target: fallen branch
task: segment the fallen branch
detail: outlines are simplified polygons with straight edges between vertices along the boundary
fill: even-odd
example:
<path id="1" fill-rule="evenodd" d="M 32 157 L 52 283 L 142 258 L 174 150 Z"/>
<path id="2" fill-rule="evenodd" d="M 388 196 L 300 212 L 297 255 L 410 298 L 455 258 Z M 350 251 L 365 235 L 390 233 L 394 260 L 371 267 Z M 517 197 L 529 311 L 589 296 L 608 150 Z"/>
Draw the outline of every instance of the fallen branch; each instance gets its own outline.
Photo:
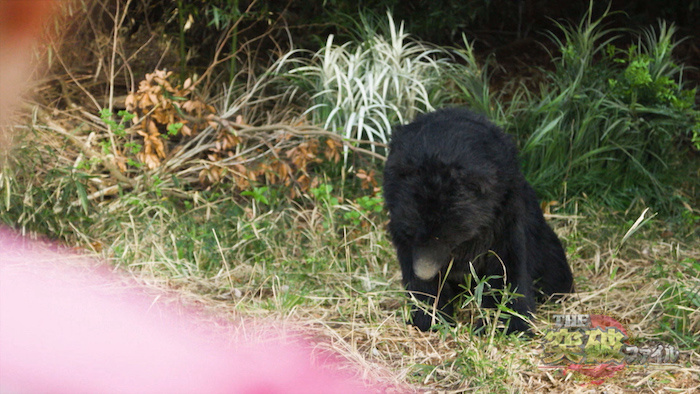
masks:
<path id="1" fill-rule="evenodd" d="M 386 157 L 375 152 L 359 147 L 353 144 L 368 144 L 387 149 L 387 144 L 377 142 L 345 138 L 337 134 L 318 127 L 312 126 L 294 127 L 287 124 L 279 124 L 281 123 L 259 126 L 252 126 L 229 121 L 229 120 L 213 116 L 212 115 L 210 121 L 214 121 L 223 127 L 237 134 L 251 134 L 263 132 L 272 132 L 281 130 L 296 136 L 321 136 L 329 138 L 339 142 L 350 149 L 359 153 L 365 154 L 380 160 L 386 161 Z"/>

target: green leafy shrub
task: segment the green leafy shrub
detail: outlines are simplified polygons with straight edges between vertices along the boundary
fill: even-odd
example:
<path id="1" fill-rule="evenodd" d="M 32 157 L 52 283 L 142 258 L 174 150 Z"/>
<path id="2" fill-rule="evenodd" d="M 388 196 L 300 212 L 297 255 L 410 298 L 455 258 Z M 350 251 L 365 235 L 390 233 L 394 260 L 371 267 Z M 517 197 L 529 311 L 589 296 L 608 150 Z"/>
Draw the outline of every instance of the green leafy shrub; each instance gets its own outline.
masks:
<path id="1" fill-rule="evenodd" d="M 513 117 L 506 125 L 507 130 L 516 135 L 520 143 L 524 172 L 537 189 L 552 197 L 586 194 L 611 206 L 626 207 L 634 198 L 642 198 L 648 203 L 661 205 L 668 200 L 670 169 L 677 155 L 675 143 L 681 136 L 694 132 L 696 141 L 700 113 L 694 106 L 695 91 L 686 89 L 682 84 L 682 69 L 670 57 L 674 47 L 675 27 L 660 23 L 657 29 L 648 29 L 641 34 L 637 44 L 624 51 L 610 45 L 617 32 L 603 26 L 606 15 L 596 20 L 588 16 L 577 26 L 561 26 L 563 40 L 552 34 L 555 43 L 560 48 L 561 56 L 555 59 L 556 70 L 547 73 L 548 82 L 537 94 L 521 88 L 508 110 Z"/>

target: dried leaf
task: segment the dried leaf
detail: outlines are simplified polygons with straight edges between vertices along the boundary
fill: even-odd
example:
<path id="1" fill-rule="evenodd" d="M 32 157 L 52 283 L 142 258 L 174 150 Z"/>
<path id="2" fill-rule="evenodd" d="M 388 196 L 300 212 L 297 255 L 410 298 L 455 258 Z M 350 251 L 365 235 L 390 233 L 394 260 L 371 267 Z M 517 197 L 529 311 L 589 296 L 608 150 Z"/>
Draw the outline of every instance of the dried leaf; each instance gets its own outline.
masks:
<path id="1" fill-rule="evenodd" d="M 139 87 L 138 92 L 141 93 L 145 92 L 150 89 L 151 85 L 149 81 L 145 80 L 143 80 L 139 82 Z"/>
<path id="2" fill-rule="evenodd" d="M 146 95 L 144 95 L 140 98 L 139 103 L 139 108 L 144 109 L 152 106 L 153 104 L 149 97 Z"/>
<path id="3" fill-rule="evenodd" d="M 364 169 L 359 169 L 355 175 L 361 180 L 361 188 L 366 190 L 369 189 L 373 189 L 378 186 L 377 182 L 375 178 L 375 171 L 371 170 L 368 174 Z"/>
<path id="4" fill-rule="evenodd" d="M 152 119 L 148 119 L 147 122 L 147 130 L 149 134 L 159 134 L 159 132 L 158 128 L 156 124 Z"/>
<path id="5" fill-rule="evenodd" d="M 137 102 L 135 97 L 134 94 L 128 94 L 125 100 L 125 104 L 127 111 L 131 112 L 135 110 L 136 102 Z"/>
<path id="6" fill-rule="evenodd" d="M 146 92 L 146 94 L 153 106 L 154 105 L 158 103 L 159 103 L 159 101 L 158 97 L 155 93 L 151 92 Z"/>
<path id="7" fill-rule="evenodd" d="M 151 114 L 152 118 L 157 122 L 164 125 L 168 124 L 170 120 L 171 114 L 161 109 L 158 109 Z"/>
<path id="8" fill-rule="evenodd" d="M 195 102 L 191 100 L 188 100 L 181 104 L 181 108 L 186 112 L 190 113 L 194 110 Z"/>

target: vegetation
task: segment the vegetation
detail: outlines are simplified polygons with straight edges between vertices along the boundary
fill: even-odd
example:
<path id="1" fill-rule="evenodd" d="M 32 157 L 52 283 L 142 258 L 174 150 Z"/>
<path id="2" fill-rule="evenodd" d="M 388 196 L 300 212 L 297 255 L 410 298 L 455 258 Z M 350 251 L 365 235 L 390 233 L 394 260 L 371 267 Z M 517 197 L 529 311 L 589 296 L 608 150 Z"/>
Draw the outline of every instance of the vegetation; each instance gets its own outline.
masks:
<path id="1" fill-rule="evenodd" d="M 591 380 L 577 373 L 540 370 L 539 336 L 550 326 L 547 317 L 554 313 L 604 313 L 621 321 L 637 342 L 665 341 L 681 348 L 681 360 L 675 366 L 631 366 L 599 386 L 608 391 L 696 388 L 700 369 L 700 264 L 697 151 L 700 120 L 696 91 L 685 81 L 683 68 L 672 55 L 679 40 L 675 26 L 661 22 L 636 34 L 606 27 L 609 15 L 597 20 L 593 9 L 577 24 L 560 23 L 551 33 L 551 67 L 539 71 L 540 86 L 515 81 L 504 89 L 494 90 L 495 59 L 480 62 L 475 43 L 464 36 L 452 47 L 432 45 L 408 34 L 398 18 L 366 16 L 352 34 L 317 36 L 320 47 L 284 51 L 270 29 L 275 2 L 242 10 L 236 2 L 217 1 L 195 12 L 196 1 L 167 2 L 165 15 L 176 15 L 177 28 L 162 22 L 169 33 L 132 45 L 144 32 L 128 30 L 129 19 L 147 3 L 121 1 L 119 7 L 65 9 L 65 22 L 75 39 L 91 43 L 82 56 L 72 55 L 71 37 L 59 37 L 47 44 L 49 76 L 24 117 L 15 123 L 15 148 L 0 170 L 0 221 L 26 234 L 42 234 L 86 250 L 126 270 L 150 286 L 173 289 L 227 316 L 279 319 L 340 354 L 365 378 L 420 390 L 510 392 L 571 390 Z M 534 338 L 504 335 L 493 323 L 474 336 L 472 323 L 480 319 L 495 322 L 510 313 L 504 305 L 489 312 L 477 308 L 479 298 L 489 291 L 482 277 L 474 293 L 465 292 L 458 326 L 439 325 L 435 333 L 420 333 L 404 325 L 408 312 L 394 253 L 386 234 L 380 174 L 392 125 L 441 106 L 466 104 L 487 115 L 517 139 L 525 173 L 544 199 L 543 210 L 564 242 L 576 279 L 577 293 L 539 309 Z M 186 52 L 209 23 L 218 44 L 203 67 Z M 111 13 L 112 32 L 85 22 L 96 11 Z M 258 44 L 274 48 L 275 59 L 261 57 Z M 474 15 L 493 9 L 489 1 L 469 1 L 483 6 Z M 646 207 L 659 215 L 645 217 Z"/>
<path id="2" fill-rule="evenodd" d="M 510 109 L 514 120 L 505 126 L 522 141 L 521 150 L 526 174 L 536 188 L 557 199 L 563 194 L 576 195 L 583 193 L 597 196 L 609 206 L 622 210 L 635 199 L 641 199 L 657 209 L 669 208 L 670 177 L 678 150 L 673 143 L 685 135 L 697 142 L 700 129 L 700 113 L 695 107 L 696 90 L 685 88 L 676 81 L 682 81 L 682 69 L 671 59 L 675 28 L 662 22 L 657 28 L 645 30 L 636 44 L 623 51 L 612 44 L 616 37 L 615 32 L 602 27 L 603 19 L 593 20 L 590 14 L 577 26 L 561 26 L 563 40 L 551 34 L 562 55 L 554 59 L 555 70 L 546 74 L 548 86 L 543 86 L 538 93 L 520 90 Z"/>
<path id="3" fill-rule="evenodd" d="M 378 28 L 366 20 L 356 41 L 338 45 L 333 44 L 334 36 L 329 35 L 326 45 L 313 55 L 309 62 L 299 58 L 301 65 L 293 67 L 287 72 L 288 78 L 310 96 L 311 106 L 307 111 L 313 123 L 322 124 L 324 129 L 336 132 L 347 138 L 362 141 L 388 143 L 392 125 L 406 122 L 421 113 L 435 109 L 435 105 L 446 102 L 448 97 L 443 88 L 449 69 L 453 64 L 454 57 L 447 50 L 431 47 L 427 44 L 411 40 L 404 30 L 403 22 L 397 27 L 389 13 L 386 23 Z M 283 67 L 292 60 L 285 60 L 279 67 Z M 376 145 L 371 144 L 370 148 L 374 153 Z"/>

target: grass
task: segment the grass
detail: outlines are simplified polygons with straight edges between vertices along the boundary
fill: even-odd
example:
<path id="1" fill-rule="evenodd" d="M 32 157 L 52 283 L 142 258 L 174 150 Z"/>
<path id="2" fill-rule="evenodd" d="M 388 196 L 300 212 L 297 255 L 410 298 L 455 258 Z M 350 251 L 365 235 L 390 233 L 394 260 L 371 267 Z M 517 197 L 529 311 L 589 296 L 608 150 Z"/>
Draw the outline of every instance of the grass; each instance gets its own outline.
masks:
<path id="1" fill-rule="evenodd" d="M 538 337 L 507 336 L 490 325 L 482 335 L 474 335 L 469 322 L 485 313 L 473 305 L 480 292 L 466 295 L 457 327 L 439 325 L 436 333 L 421 333 L 405 325 L 409 311 L 394 253 L 384 230 L 385 214 L 368 211 L 331 188 L 322 188 L 294 203 L 269 193 L 267 201 L 233 199 L 218 189 L 190 196 L 188 200 L 159 196 L 153 192 L 125 192 L 121 197 L 89 206 L 89 220 L 74 222 L 68 219 L 69 242 L 94 248 L 100 257 L 122 267 L 150 286 L 177 290 L 183 299 L 203 305 L 217 315 L 265 321 L 272 318 L 310 338 L 321 348 L 338 353 L 367 379 L 419 389 L 456 392 L 478 390 L 509 392 L 574 389 L 587 378 L 540 370 Z M 624 323 L 637 341 L 659 340 L 677 345 L 683 353 L 679 365 L 630 367 L 600 387 L 615 390 L 629 385 L 651 391 L 664 387 L 688 388 L 697 385 L 698 359 L 697 335 L 700 331 L 700 307 L 698 303 L 700 247 L 695 238 L 684 240 L 662 237 L 665 224 L 656 217 L 635 227 L 642 211 L 616 214 L 597 210 L 596 205 L 582 203 L 576 215 L 562 215 L 551 223 L 564 240 L 576 278 L 578 292 L 557 304 L 541 306 L 535 322 L 538 334 L 547 327 L 546 316 L 551 313 L 604 313 Z M 63 212 L 47 209 L 40 214 L 44 223 L 59 223 Z M 16 222 L 17 211 L 3 211 L 3 220 Z M 345 213 L 361 211 L 359 222 Z M 26 214 L 34 209 L 26 205 L 16 208 Z M 651 374 L 665 377 L 656 381 L 645 380 Z M 637 230 L 623 242 L 629 228 Z M 64 188 L 56 193 L 70 193 Z"/>

